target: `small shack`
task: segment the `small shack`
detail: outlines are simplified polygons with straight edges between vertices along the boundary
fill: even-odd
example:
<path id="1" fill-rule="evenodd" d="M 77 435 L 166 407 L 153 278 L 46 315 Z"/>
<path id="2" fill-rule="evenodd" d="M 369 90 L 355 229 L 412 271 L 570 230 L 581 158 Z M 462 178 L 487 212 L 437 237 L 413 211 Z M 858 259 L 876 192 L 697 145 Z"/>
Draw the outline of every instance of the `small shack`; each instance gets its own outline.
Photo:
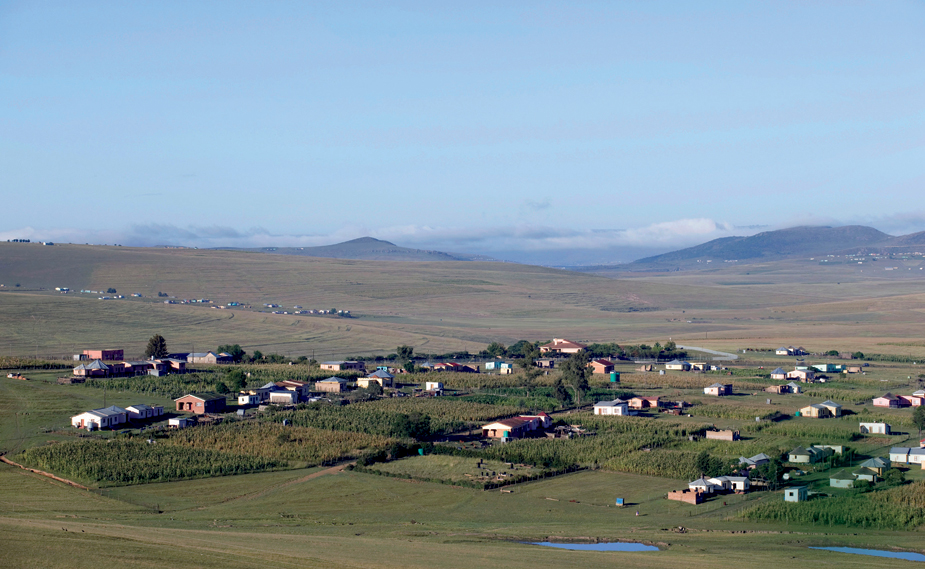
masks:
<path id="1" fill-rule="evenodd" d="M 784 492 L 784 502 L 800 502 L 808 500 L 808 488 L 805 486 L 796 486 L 794 487 L 786 488 Z"/>

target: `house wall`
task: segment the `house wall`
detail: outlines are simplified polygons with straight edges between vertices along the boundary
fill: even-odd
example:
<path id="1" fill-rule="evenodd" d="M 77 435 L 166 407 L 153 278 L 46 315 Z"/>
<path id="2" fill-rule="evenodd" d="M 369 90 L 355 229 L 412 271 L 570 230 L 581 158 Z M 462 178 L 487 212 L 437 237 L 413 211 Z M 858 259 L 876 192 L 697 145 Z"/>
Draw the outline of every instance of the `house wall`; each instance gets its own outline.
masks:
<path id="1" fill-rule="evenodd" d="M 700 492 L 696 492 L 689 490 L 672 491 L 667 494 L 667 499 L 672 500 L 680 501 L 694 505 L 699 504 L 703 501 L 703 494 Z"/>

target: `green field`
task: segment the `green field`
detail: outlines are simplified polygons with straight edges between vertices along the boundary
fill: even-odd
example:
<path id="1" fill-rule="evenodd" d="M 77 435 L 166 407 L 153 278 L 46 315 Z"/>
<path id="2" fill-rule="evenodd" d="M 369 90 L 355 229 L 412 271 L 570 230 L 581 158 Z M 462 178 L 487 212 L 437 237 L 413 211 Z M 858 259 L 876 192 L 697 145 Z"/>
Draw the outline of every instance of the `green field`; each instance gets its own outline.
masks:
<path id="1" fill-rule="evenodd" d="M 687 568 L 726 566 L 775 567 L 798 560 L 823 565 L 891 567 L 908 562 L 815 551 L 807 547 L 833 545 L 921 550 L 922 469 L 903 468 L 908 484 L 866 493 L 828 488 L 829 475 L 896 446 L 919 446 L 911 410 L 873 408 L 871 398 L 887 391 L 906 394 L 922 387 L 924 289 L 918 274 L 866 274 L 854 267 L 791 262 L 690 273 L 594 275 L 503 263 L 413 263 L 344 261 L 239 252 L 80 246 L 33 247 L 0 242 L 0 354 L 13 372 L 20 362 L 28 381 L 0 377 L 0 453 L 89 486 L 83 490 L 0 463 L 0 567 L 97 567 L 102 563 L 148 567 L 588 567 L 598 563 Z M 321 359 L 388 354 L 404 344 L 420 353 L 477 352 L 493 341 L 569 339 L 626 344 L 666 342 L 739 353 L 729 370 L 699 374 L 639 372 L 637 363 L 618 362 L 619 385 L 596 375 L 583 402 L 635 395 L 691 402 L 680 417 L 646 410 L 637 417 L 596 417 L 554 399 L 557 370 L 525 386 L 522 375 L 439 375 L 455 396 L 436 398 L 374 398 L 360 391 L 349 405 L 312 404 L 293 410 L 227 415 L 223 424 L 168 433 L 162 419 L 144 431 L 78 433 L 68 425 L 71 415 L 104 405 L 160 404 L 170 411 L 177 392 L 218 387 L 227 367 L 205 367 L 195 375 L 58 385 L 55 378 L 69 374 L 69 355 L 93 347 L 122 347 L 134 358 L 154 332 L 166 336 L 170 351 L 202 351 L 233 342 L 252 350 Z M 739 456 L 780 453 L 811 444 L 847 444 L 855 454 L 848 465 L 786 466 L 788 476 L 819 494 L 805 505 L 784 505 L 780 491 L 718 496 L 696 506 L 664 499 L 707 467 L 734 468 Z M 800 395 L 768 395 L 770 369 L 793 366 L 794 360 L 767 352 L 781 345 L 887 355 L 856 375 L 830 374 L 826 383 L 807 384 Z M 482 422 L 542 408 L 561 425 L 581 425 L 586 436 L 481 445 L 476 433 Z M 610 553 L 549 550 L 520 542 L 630 540 L 659 545 L 655 553 Z M 314 379 L 321 373 L 307 365 L 241 365 L 251 387 L 282 379 Z M 269 314 L 264 302 L 350 310 L 353 318 Z M 549 471 L 557 476 L 483 492 L 464 483 Z M 796 417 L 797 410 L 826 398 L 842 403 L 845 416 L 837 420 Z M 53 293 L 54 286 L 142 293 L 145 298 L 101 301 L 94 295 Z M 245 303 L 252 307 L 217 310 L 204 305 L 165 304 L 157 294 Z M 889 421 L 897 435 L 859 435 L 861 421 Z M 704 440 L 705 427 L 740 430 L 740 442 Z M 732 382 L 735 395 L 719 398 L 703 395 L 704 385 Z M 28 369 L 34 355 L 60 361 L 61 370 Z M 431 376 L 412 374 L 399 377 L 407 394 Z M 691 349 L 691 361 L 713 357 Z M 837 361 L 817 355 L 809 363 Z"/>

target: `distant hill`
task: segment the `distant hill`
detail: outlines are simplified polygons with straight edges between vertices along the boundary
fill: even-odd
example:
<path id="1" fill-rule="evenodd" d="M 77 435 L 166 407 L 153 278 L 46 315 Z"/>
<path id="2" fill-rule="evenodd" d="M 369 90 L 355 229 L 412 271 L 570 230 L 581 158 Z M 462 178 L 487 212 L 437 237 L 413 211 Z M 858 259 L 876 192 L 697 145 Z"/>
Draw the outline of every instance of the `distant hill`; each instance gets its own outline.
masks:
<path id="1" fill-rule="evenodd" d="M 624 266 L 628 270 L 642 270 L 663 269 L 673 266 L 681 268 L 709 260 L 716 262 L 731 260 L 741 261 L 774 260 L 798 257 L 831 254 L 859 248 L 882 247 L 897 239 L 874 228 L 862 226 L 822 227 L 803 226 L 760 233 L 749 237 L 728 237 L 716 239 L 700 245 L 656 256 L 640 259 Z M 925 243 L 924 235 L 921 242 Z"/>
<path id="2" fill-rule="evenodd" d="M 231 250 L 257 252 L 285 255 L 292 255 L 327 258 L 362 260 L 409 261 L 491 261 L 495 259 L 484 256 L 459 254 L 402 247 L 390 242 L 369 237 L 363 237 L 341 243 L 326 246 L 310 247 L 270 247 L 249 249 L 223 248 L 221 250 Z"/>

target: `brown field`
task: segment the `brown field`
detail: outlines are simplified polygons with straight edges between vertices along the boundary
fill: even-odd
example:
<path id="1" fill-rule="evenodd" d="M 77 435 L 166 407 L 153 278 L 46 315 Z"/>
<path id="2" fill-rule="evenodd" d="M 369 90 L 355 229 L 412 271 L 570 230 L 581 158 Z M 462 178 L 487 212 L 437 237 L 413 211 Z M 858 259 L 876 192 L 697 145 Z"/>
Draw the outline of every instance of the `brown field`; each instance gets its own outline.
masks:
<path id="1" fill-rule="evenodd" d="M 747 347 L 804 346 L 812 352 L 833 349 L 925 357 L 925 344 L 920 339 L 925 316 L 925 278 L 915 272 L 830 274 L 835 267 L 792 264 L 765 272 L 747 266 L 711 273 L 621 274 L 619 279 L 515 264 L 462 262 L 412 263 L 331 260 L 238 252 L 64 245 L 51 247 L 0 242 L 0 321 L 7 331 L 0 340 L 0 355 L 64 356 L 90 346 L 123 346 L 128 354 L 141 352 L 150 334 L 162 333 L 173 351 L 210 350 L 223 343 L 240 343 L 245 349 L 321 358 L 388 353 L 402 343 L 425 353 L 480 349 L 493 340 L 508 344 L 520 339 L 543 340 L 556 336 L 588 342 L 640 343 L 667 340 L 731 351 Z M 263 303 L 319 309 L 349 309 L 355 318 L 269 314 Z M 168 305 L 155 296 L 160 290 L 178 298 L 208 298 L 221 305 L 233 301 L 251 304 L 251 309 L 214 310 L 206 305 Z M 120 294 L 143 293 L 146 298 L 103 301 L 77 291 L 65 296 L 52 291 L 57 286 L 96 290 L 116 288 Z"/>

